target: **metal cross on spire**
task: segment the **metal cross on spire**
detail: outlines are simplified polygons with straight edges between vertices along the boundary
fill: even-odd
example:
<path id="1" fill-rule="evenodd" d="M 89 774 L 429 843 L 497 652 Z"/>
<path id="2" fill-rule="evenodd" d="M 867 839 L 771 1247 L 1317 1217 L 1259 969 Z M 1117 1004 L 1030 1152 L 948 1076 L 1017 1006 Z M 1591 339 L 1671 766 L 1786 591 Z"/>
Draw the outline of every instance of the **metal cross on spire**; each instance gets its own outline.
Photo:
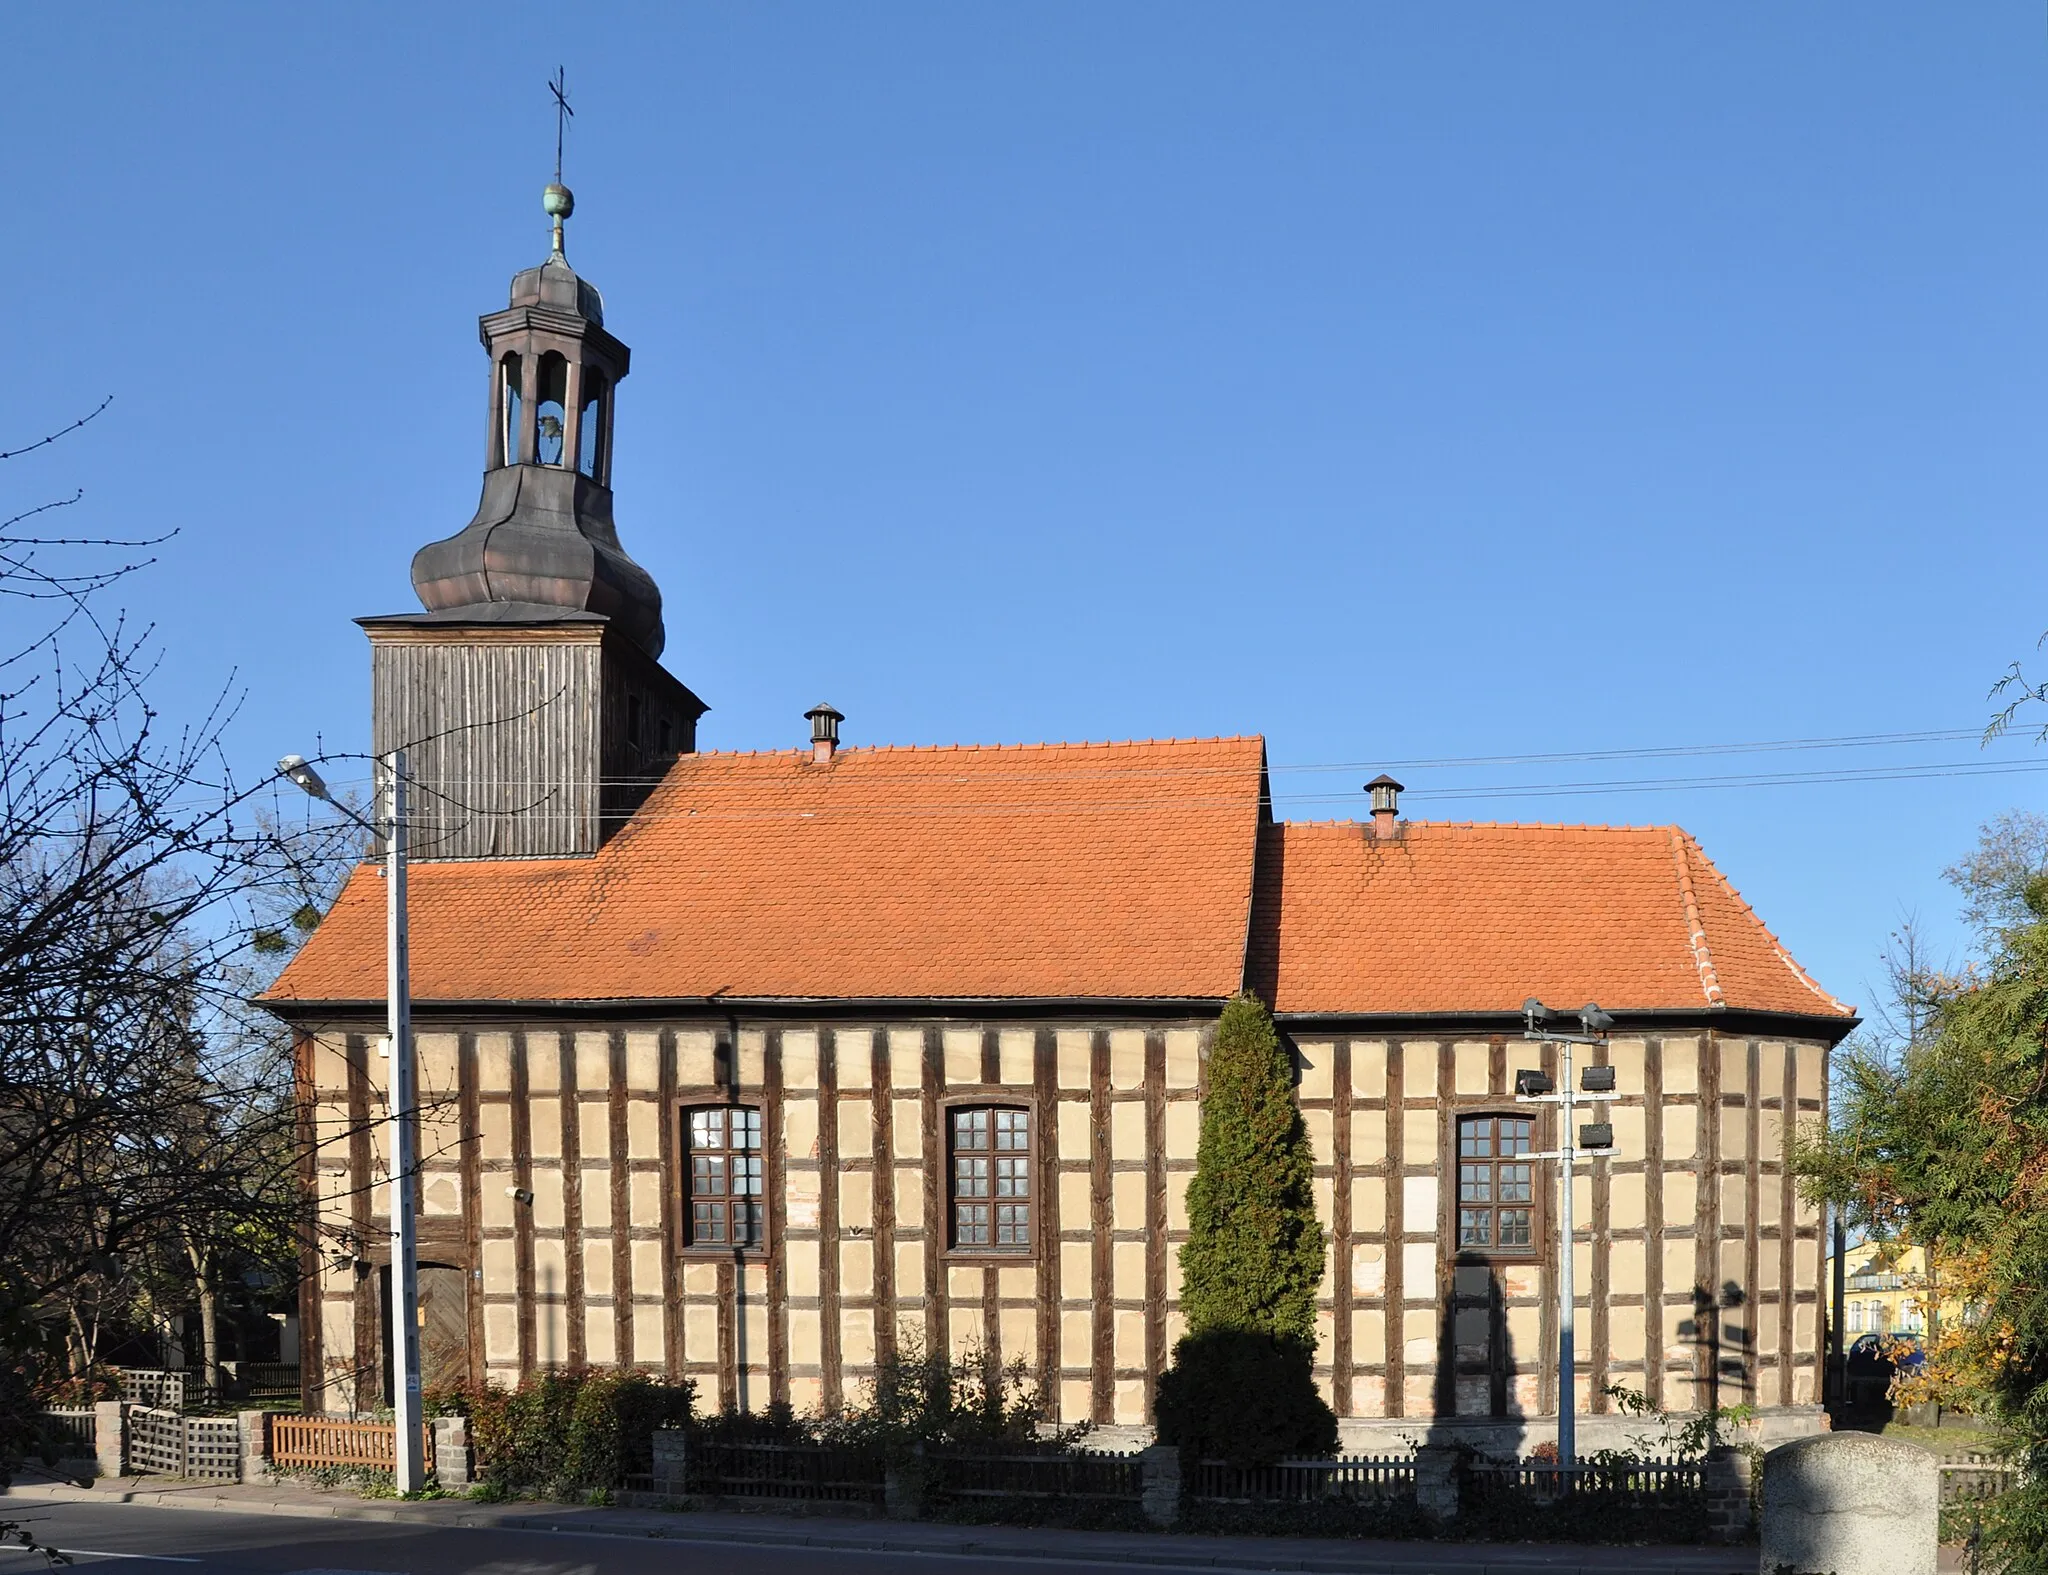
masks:
<path id="1" fill-rule="evenodd" d="M 555 169 L 555 183 L 561 184 L 563 145 L 566 120 L 573 117 L 574 112 L 566 98 L 565 68 L 558 66 L 557 76 L 547 84 L 557 106 L 557 153 Z"/>

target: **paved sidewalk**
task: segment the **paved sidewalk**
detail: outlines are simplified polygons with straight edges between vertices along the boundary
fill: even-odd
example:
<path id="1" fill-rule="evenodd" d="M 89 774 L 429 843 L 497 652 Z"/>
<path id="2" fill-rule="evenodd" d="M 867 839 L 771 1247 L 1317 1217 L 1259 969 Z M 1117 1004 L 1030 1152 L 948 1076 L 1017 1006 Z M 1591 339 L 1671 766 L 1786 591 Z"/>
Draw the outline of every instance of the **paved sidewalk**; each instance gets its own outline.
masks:
<path id="1" fill-rule="evenodd" d="M 295 1485 L 176 1483 L 158 1478 L 107 1479 L 89 1486 L 33 1480 L 17 1480 L 4 1498 L 135 1504 L 241 1514 L 370 1520 L 433 1527 L 521 1529 L 708 1543 L 767 1545 L 918 1554 L 952 1554 L 1234 1570 L 1296 1570 L 1341 1575 L 1731 1575 L 1753 1575 L 1758 1561 L 1754 1548 L 1646 1547 L 1345 1541 L 1336 1539 L 1095 1532 L 728 1512 L 663 1512 L 520 1503 L 489 1505 L 463 1499 L 415 1501 L 372 1500 Z"/>

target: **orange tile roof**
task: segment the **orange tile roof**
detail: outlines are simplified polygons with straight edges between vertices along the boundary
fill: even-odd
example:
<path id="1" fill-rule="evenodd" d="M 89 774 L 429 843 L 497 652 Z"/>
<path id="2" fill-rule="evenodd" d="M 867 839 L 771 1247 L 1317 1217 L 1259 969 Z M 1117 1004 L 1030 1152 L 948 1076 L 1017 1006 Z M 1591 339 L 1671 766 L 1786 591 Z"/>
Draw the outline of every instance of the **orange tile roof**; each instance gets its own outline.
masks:
<path id="1" fill-rule="evenodd" d="M 844 749 L 829 766 L 812 766 L 808 752 L 685 755 L 625 829 L 592 858 L 416 863 L 410 874 L 411 967 L 414 999 L 552 1001 L 670 998 L 1204 998 L 1230 995 L 1242 978 L 1260 811 L 1264 743 L 1255 738 L 1084 745 Z M 384 885 L 364 866 L 266 998 L 271 1003 L 383 999 Z"/>
<path id="2" fill-rule="evenodd" d="M 1594 1000 L 1611 1011 L 1740 1009 L 1842 1018 L 1853 1014 L 1802 970 L 1689 836 L 1680 829 L 1409 822 L 1398 839 L 1376 842 L 1358 822 L 1270 825 L 1263 831 L 1250 977 L 1280 1012 L 1432 1015 L 1516 1010 L 1529 995 L 1569 1008 Z"/>

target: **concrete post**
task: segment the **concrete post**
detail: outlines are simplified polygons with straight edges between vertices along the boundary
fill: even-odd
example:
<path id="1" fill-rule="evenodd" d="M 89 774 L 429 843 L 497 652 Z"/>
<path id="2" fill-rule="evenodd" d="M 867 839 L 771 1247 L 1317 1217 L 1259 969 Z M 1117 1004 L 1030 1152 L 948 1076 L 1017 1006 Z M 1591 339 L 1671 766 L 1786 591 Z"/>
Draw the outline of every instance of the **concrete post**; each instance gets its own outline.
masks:
<path id="1" fill-rule="evenodd" d="M 432 1462 L 438 1486 L 444 1490 L 465 1490 L 473 1483 L 472 1464 L 466 1417 L 458 1415 L 432 1418 L 433 1453 Z"/>
<path id="2" fill-rule="evenodd" d="M 891 1519 L 916 1520 L 923 1518 L 926 1475 L 923 1445 L 913 1445 L 911 1459 L 901 1462 L 892 1461 L 884 1468 L 884 1508 L 886 1516 Z"/>
<path id="3" fill-rule="evenodd" d="M 123 1402 L 116 1400 L 95 1402 L 95 1447 L 98 1477 L 117 1478 L 125 1473 L 125 1414 Z"/>
<path id="4" fill-rule="evenodd" d="M 1415 1449 L 1415 1495 L 1418 1508 L 1440 1523 L 1455 1520 L 1460 1512 L 1459 1495 L 1461 1452 L 1453 1447 L 1424 1444 Z"/>
<path id="5" fill-rule="evenodd" d="M 274 1480 L 269 1470 L 269 1412 L 261 1410 L 244 1410 L 237 1413 L 241 1445 L 241 1478 L 243 1482 L 269 1483 Z"/>
<path id="6" fill-rule="evenodd" d="M 652 1440 L 652 1474 L 655 1491 L 673 1497 L 683 1496 L 688 1490 L 687 1465 L 687 1432 L 682 1429 L 671 1428 L 655 1431 Z"/>
<path id="7" fill-rule="evenodd" d="M 1171 1528 L 1180 1517 L 1181 1485 L 1180 1450 L 1174 1446 L 1154 1445 L 1139 1455 L 1142 1475 L 1141 1506 L 1146 1520 L 1156 1527 Z"/>
<path id="8" fill-rule="evenodd" d="M 1933 1575 L 1936 1570 L 1939 1493 L 1934 1457 L 1914 1446 L 1870 1434 L 1830 1432 L 1780 1446 L 1766 1456 L 1763 1468 L 1760 1569 L 1792 1575 Z"/>

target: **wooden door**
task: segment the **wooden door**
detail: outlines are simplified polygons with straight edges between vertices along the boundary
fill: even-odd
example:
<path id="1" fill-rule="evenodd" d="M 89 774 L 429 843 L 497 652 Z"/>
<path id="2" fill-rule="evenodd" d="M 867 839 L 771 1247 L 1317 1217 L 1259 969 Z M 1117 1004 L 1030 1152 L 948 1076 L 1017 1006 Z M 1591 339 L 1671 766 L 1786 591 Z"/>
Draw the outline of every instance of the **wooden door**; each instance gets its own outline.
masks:
<path id="1" fill-rule="evenodd" d="M 428 1390 L 451 1387 L 466 1382 L 470 1375 L 467 1297 L 469 1276 L 465 1270 L 447 1265 L 422 1263 L 418 1271 L 422 1387 Z"/>

